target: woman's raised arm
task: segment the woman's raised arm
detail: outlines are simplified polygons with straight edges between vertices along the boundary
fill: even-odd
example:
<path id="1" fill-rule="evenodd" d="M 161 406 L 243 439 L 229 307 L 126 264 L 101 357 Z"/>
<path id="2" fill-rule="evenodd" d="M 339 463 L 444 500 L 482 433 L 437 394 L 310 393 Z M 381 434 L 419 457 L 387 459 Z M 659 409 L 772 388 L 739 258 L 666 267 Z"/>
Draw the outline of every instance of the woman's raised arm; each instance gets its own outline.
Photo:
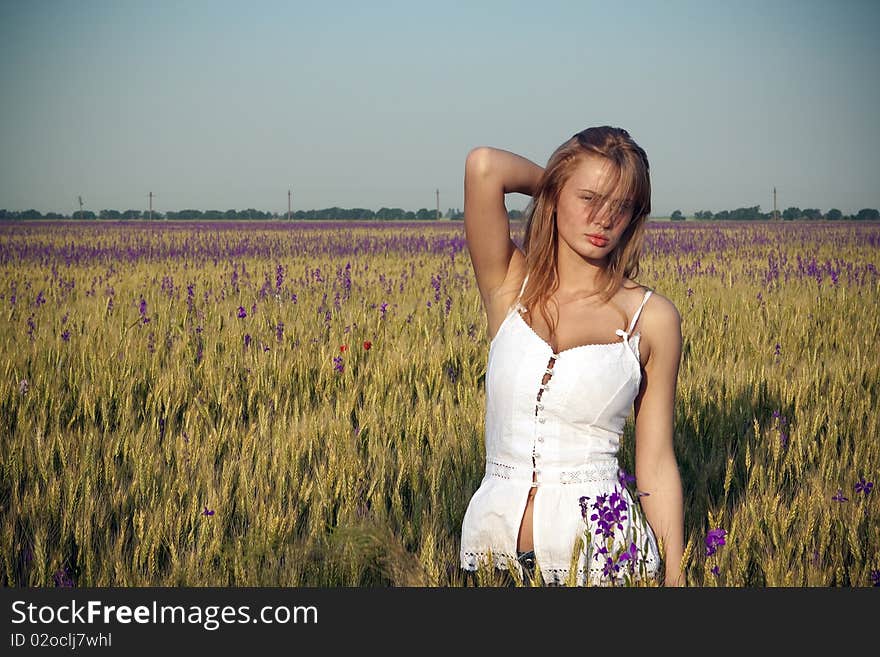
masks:
<path id="1" fill-rule="evenodd" d="M 527 159 L 508 151 L 487 147 L 477 147 L 470 151 L 466 160 L 464 184 L 464 219 L 466 239 L 479 290 L 485 307 L 488 308 L 490 299 L 506 278 L 511 258 L 516 247 L 510 236 L 509 220 L 504 200 L 504 194 L 516 192 L 531 196 L 543 172 L 543 168 Z"/>

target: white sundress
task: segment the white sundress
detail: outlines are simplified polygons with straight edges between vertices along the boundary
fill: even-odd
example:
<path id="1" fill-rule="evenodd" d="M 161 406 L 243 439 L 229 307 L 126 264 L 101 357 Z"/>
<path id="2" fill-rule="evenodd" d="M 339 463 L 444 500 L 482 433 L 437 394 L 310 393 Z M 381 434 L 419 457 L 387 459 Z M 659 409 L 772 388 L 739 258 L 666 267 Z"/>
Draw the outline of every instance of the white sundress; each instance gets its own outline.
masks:
<path id="1" fill-rule="evenodd" d="M 533 542 L 536 561 L 545 582 L 564 584 L 568 576 L 576 541 L 588 532 L 594 543 L 590 554 L 581 549 L 577 564 L 577 585 L 603 585 L 622 582 L 626 571 L 631 578 L 657 577 L 660 561 L 656 538 L 633 497 L 619 482 L 617 453 L 626 420 L 639 390 L 641 374 L 638 346 L 640 334 L 632 334 L 640 313 L 652 292 L 648 289 L 627 330 L 617 329 L 621 342 L 583 345 L 557 353 L 528 325 L 519 313 L 527 311 L 519 302 L 529 276 L 525 277 L 519 296 L 490 344 L 486 374 L 485 473 L 464 514 L 460 552 L 461 568 L 474 572 L 482 561 L 504 570 L 513 563 L 523 575 L 522 567 L 517 560 L 517 536 L 531 487 L 537 487 L 533 503 Z M 597 522 L 582 515 L 581 498 L 587 496 L 591 508 L 598 496 L 611 494 L 616 490 L 627 505 L 621 530 L 615 525 L 611 539 L 596 535 Z M 636 570 L 609 570 L 606 557 L 594 558 L 598 549 L 612 541 L 611 558 L 636 543 Z M 541 384 L 545 374 L 552 375 L 546 384 Z M 627 563 L 613 559 L 622 567 Z"/>

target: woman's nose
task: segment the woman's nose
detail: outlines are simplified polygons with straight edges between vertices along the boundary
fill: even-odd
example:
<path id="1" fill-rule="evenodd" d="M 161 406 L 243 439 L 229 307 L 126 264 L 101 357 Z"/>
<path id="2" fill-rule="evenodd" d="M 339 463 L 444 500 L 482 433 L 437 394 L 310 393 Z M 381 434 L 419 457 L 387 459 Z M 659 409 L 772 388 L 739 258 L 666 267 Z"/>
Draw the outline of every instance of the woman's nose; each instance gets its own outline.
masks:
<path id="1" fill-rule="evenodd" d="M 613 224 L 611 214 L 606 208 L 602 208 L 598 213 L 596 219 L 596 223 L 606 229 L 610 228 Z"/>

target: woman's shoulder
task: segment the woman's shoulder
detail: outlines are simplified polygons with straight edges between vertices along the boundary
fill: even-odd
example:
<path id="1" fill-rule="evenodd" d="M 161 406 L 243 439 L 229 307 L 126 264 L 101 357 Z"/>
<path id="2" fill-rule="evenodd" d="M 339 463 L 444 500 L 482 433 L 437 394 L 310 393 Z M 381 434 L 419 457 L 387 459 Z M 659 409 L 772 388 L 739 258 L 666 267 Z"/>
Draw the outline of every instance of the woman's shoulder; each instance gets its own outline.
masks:
<path id="1" fill-rule="evenodd" d="M 646 362 L 650 361 L 652 352 L 659 350 L 672 353 L 681 348 L 681 316 L 676 306 L 668 297 L 648 286 L 633 283 L 640 291 L 643 296 L 648 296 L 642 307 L 638 320 L 638 326 L 637 330 L 641 335 L 641 343 Z M 651 294 L 647 295 L 648 290 Z"/>
<path id="2" fill-rule="evenodd" d="M 670 327 L 673 325 L 680 325 L 681 321 L 680 313 L 674 303 L 666 296 L 651 287 L 637 284 L 643 294 L 649 298 L 645 303 L 642 312 L 640 322 L 647 324 L 655 325 L 659 328 L 664 327 Z M 650 297 L 646 294 L 650 290 Z"/>

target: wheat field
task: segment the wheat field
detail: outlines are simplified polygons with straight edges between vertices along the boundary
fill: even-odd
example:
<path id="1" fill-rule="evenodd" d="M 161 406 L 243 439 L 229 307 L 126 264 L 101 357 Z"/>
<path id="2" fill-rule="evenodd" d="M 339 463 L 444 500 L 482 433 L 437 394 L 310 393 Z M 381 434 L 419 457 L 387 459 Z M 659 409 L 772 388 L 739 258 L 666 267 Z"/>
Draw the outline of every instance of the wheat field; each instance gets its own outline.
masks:
<path id="1" fill-rule="evenodd" d="M 489 344 L 461 223 L 138 224 L 72 223 L 0 224 L 0 441 L 0 581 L 5 586 L 463 586 L 458 551 L 462 516 L 483 475 L 484 379 Z M 684 344 L 675 409 L 675 447 L 684 488 L 687 583 L 692 586 L 869 586 L 880 582 L 880 491 L 872 489 L 880 470 L 878 407 L 880 400 L 880 279 L 877 268 L 880 227 L 877 223 L 658 222 L 650 224 L 638 281 L 672 300 L 681 313 Z M 632 416 L 623 439 L 620 465 L 634 471 Z M 479 571 L 479 585 L 498 585 L 497 573 Z M 709 531 L 724 529 L 725 543 L 710 548 Z M 521 244 L 523 226 L 514 223 L 513 236 Z"/>

